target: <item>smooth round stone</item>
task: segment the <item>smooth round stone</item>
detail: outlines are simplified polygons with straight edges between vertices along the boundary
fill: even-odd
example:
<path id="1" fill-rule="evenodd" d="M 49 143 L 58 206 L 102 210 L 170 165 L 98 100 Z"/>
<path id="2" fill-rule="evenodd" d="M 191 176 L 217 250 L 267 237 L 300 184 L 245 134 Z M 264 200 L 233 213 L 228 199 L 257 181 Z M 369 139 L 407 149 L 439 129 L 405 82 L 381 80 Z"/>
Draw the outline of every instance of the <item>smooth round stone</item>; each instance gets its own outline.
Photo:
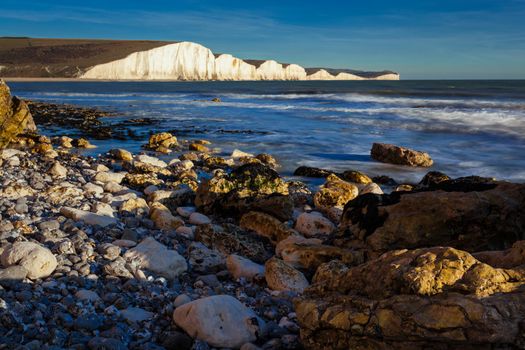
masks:
<path id="1" fill-rule="evenodd" d="M 196 225 L 202 225 L 209 224 L 212 222 L 211 221 L 206 215 L 196 212 L 195 212 L 191 214 L 189 218 L 189 223 Z"/>

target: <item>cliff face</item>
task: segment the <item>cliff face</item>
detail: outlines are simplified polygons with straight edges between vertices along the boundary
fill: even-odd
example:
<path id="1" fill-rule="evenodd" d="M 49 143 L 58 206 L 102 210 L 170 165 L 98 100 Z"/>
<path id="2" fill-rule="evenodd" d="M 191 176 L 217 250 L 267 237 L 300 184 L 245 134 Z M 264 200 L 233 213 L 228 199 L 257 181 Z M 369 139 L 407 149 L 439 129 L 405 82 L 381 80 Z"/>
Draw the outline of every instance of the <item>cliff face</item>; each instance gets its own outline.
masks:
<path id="1" fill-rule="evenodd" d="M 115 80 L 364 80 L 399 80 L 399 75 L 391 71 L 377 72 L 366 72 L 343 69 L 315 68 L 304 68 L 296 64 L 285 64 L 270 60 L 244 60 L 228 54 L 215 55 L 207 48 L 196 43 L 188 42 L 138 41 L 75 39 L 0 38 L 0 75 L 4 77 L 36 77 L 102 79 Z"/>
<path id="2" fill-rule="evenodd" d="M 367 79 L 398 80 L 400 75 L 391 73 L 370 78 L 346 72 L 339 72 L 332 74 L 323 68 L 309 74 L 306 69 L 296 64 L 282 64 L 273 60 L 259 61 L 249 60 L 245 61 L 228 54 L 214 55 L 209 49 L 199 44 L 188 42 L 181 42 L 167 45 L 140 52 L 133 53 L 124 58 L 91 67 L 84 73 L 79 78 L 91 79 L 154 80 L 363 80 Z"/>

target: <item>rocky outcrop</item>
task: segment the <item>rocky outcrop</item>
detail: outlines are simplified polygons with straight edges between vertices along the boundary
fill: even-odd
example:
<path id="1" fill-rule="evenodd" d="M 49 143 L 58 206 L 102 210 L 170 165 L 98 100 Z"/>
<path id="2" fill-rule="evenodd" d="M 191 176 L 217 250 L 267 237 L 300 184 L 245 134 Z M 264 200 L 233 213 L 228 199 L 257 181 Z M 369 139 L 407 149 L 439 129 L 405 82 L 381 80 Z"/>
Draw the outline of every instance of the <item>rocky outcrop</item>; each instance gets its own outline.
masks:
<path id="1" fill-rule="evenodd" d="M 301 338 L 306 348 L 313 349 L 328 347 L 334 349 L 458 349 L 471 348 L 521 347 L 525 306 L 525 274 L 521 268 L 503 270 L 482 263 L 466 252 L 446 247 L 437 247 L 406 251 L 393 251 L 358 267 L 348 267 L 342 263 L 332 262 L 321 266 L 314 277 L 312 286 L 306 290 L 304 297 L 296 299 L 296 311 L 301 327 Z"/>
<path id="2" fill-rule="evenodd" d="M 201 212 L 208 213 L 221 213 L 229 215 L 237 215 L 253 211 L 260 211 L 274 216 L 282 220 L 288 220 L 292 216 L 293 204 L 288 194 L 288 185 L 273 169 L 261 164 L 254 163 L 244 165 L 234 170 L 229 174 L 217 170 L 214 177 L 208 180 L 204 180 L 199 186 L 196 195 L 195 203 Z"/>
<path id="3" fill-rule="evenodd" d="M 32 132 L 36 131 L 36 127 L 28 107 L 25 102 L 15 97 L 11 97 L 10 89 L 4 81 L 0 79 L 0 149 L 4 148 L 19 134 L 23 132 Z"/>
<path id="4" fill-rule="evenodd" d="M 381 162 L 402 165 L 412 166 L 429 167 L 433 165 L 433 161 L 427 153 L 413 150 L 403 147 L 397 146 L 390 144 L 374 143 L 371 150 L 371 157 L 376 160 Z"/>
<path id="5" fill-rule="evenodd" d="M 509 248 L 515 241 L 523 239 L 525 224 L 525 185 L 500 182 L 474 182 L 470 179 L 442 181 L 433 191 L 407 192 L 394 192 L 388 195 L 380 195 L 368 194 L 360 196 L 346 205 L 339 230 L 339 237 L 352 247 L 363 247 L 372 255 L 395 249 L 412 248 L 446 245 L 472 252 Z"/>

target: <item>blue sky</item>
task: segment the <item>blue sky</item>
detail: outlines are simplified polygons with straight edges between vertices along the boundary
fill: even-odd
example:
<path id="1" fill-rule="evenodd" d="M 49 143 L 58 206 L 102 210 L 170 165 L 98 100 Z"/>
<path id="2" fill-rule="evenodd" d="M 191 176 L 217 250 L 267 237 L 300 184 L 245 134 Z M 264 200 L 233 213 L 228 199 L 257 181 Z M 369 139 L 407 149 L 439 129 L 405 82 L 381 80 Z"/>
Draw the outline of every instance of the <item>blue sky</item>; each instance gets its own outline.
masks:
<path id="1" fill-rule="evenodd" d="M 267 1 L 174 0 L 126 1 L 22 1 L 2 0 L 0 4 L 0 36 L 16 36 L 77 38 L 139 39 L 189 41 L 199 42 L 217 52 L 227 52 L 243 58 L 271 58 L 283 62 L 297 63 L 309 67 L 320 66 L 369 70 L 391 69 L 400 72 L 404 79 L 445 78 L 525 78 L 525 0 L 421 0 L 417 1 L 395 0 L 381 0 Z"/>

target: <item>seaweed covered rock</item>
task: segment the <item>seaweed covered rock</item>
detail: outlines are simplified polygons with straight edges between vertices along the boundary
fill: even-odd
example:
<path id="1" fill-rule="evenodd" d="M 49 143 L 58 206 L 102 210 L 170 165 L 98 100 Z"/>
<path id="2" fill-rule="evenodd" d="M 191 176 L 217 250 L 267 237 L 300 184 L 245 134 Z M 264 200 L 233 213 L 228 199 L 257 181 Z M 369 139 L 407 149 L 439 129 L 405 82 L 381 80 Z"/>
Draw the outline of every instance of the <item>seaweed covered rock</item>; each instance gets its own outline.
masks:
<path id="1" fill-rule="evenodd" d="M 272 169 L 264 165 L 256 163 L 251 163 L 236 168 L 229 174 L 223 171 L 216 171 L 213 177 L 202 182 L 197 190 L 195 202 L 200 211 L 208 214 L 213 213 L 228 215 L 239 215 L 251 211 L 262 211 L 283 220 L 288 220 L 292 217 L 293 203 L 289 196 L 287 183 Z"/>
<path id="2" fill-rule="evenodd" d="M 412 166 L 429 167 L 433 165 L 433 161 L 428 153 L 413 150 L 403 147 L 397 146 L 390 144 L 374 143 L 371 150 L 371 157 L 376 160 L 381 162 L 402 165 Z"/>
<path id="3" fill-rule="evenodd" d="M 25 102 L 15 97 L 11 96 L 9 87 L 7 85 L 4 81 L 0 79 L 0 149 L 4 148 L 19 134 L 25 132 L 32 132 L 36 131 L 36 127 L 28 107 Z"/>
<path id="4" fill-rule="evenodd" d="M 525 319 L 525 275 L 522 269 L 499 269 L 481 262 L 468 253 L 448 247 L 436 247 L 413 250 L 392 251 L 363 265 L 353 267 L 334 261 L 320 266 L 309 288 L 302 297 L 295 300 L 296 312 L 301 328 L 301 338 L 306 349 L 330 348 L 335 349 L 454 349 L 477 348 L 518 348 L 523 341 L 523 323 Z"/>
<path id="5" fill-rule="evenodd" d="M 446 245 L 472 252 L 509 248 L 515 241 L 523 239 L 525 224 L 525 185 L 500 182 L 488 182 L 483 178 L 467 178 L 443 181 L 434 186 L 436 190 L 429 191 L 397 192 L 387 195 L 366 194 L 358 197 L 346 205 L 338 232 L 339 237 L 352 247 L 362 246 L 370 252 L 376 254 L 395 249 L 412 248 Z"/>

